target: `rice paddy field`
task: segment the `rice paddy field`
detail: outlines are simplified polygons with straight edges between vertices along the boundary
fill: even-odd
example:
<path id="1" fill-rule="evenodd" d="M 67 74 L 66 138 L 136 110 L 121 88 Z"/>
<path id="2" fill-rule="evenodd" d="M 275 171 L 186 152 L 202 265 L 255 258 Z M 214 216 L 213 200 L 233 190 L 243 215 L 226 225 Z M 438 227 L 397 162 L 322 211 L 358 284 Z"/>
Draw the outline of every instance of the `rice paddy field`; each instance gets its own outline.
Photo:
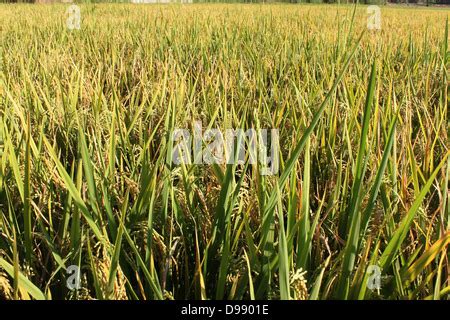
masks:
<path id="1" fill-rule="evenodd" d="M 262 299 L 450 299 L 450 244 L 449 65 L 448 8 L 381 7 L 381 30 L 367 30 L 367 6 L 357 5 L 221 4 L 158 5 L 128 4 L 80 4 L 80 29 L 71 30 L 66 26 L 68 4 L 1 4 L 0 15 L 0 299 Z M 204 129 L 278 129 L 279 138 L 279 169 L 271 175 L 261 174 L 261 165 L 246 158 L 242 163 L 173 164 L 175 128 L 191 131 L 195 122 Z"/>

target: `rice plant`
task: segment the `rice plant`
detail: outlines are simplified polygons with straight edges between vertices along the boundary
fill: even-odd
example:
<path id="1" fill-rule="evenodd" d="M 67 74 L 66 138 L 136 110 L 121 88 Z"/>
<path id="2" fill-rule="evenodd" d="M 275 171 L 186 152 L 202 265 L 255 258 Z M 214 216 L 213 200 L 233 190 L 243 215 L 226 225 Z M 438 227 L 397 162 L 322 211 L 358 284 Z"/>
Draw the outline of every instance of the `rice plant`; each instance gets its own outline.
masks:
<path id="1" fill-rule="evenodd" d="M 67 4 L 38 5 L 0 4 L 0 298 L 14 299 L 448 299 L 450 294 L 450 231 L 449 82 L 448 9 L 382 8 L 382 30 L 367 30 L 367 7 L 358 5 L 220 4 L 164 5 L 82 4 L 80 30 L 66 28 Z M 204 129 L 277 128 L 279 133 L 279 171 L 274 175 L 262 175 L 260 166 L 247 159 L 243 163 L 213 164 L 173 163 L 174 143 L 171 134 L 177 127 L 192 130 L 195 121 Z"/>

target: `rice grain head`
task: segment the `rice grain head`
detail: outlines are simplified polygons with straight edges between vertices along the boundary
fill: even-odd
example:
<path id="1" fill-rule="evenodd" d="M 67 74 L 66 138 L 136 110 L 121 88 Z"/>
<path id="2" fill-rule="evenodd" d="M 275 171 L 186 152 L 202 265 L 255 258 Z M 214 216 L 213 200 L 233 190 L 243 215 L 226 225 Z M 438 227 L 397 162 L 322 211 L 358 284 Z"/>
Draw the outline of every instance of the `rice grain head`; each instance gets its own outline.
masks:
<path id="1" fill-rule="evenodd" d="M 294 296 L 296 300 L 307 300 L 308 298 L 307 280 L 305 278 L 306 271 L 303 271 L 300 267 L 291 277 L 290 284 L 294 291 Z"/>
<path id="2" fill-rule="evenodd" d="M 12 300 L 13 298 L 13 290 L 11 286 L 8 278 L 6 274 L 0 268 L 0 299 L 8 300 Z"/>
<path id="3" fill-rule="evenodd" d="M 94 261 L 97 267 L 100 284 L 101 288 L 104 293 L 108 293 L 108 282 L 109 274 L 111 266 L 111 261 L 108 255 L 103 251 L 103 258 L 96 258 L 101 256 L 100 255 L 94 256 Z M 114 285 L 113 295 L 109 299 L 118 300 L 128 300 L 126 290 L 125 283 L 126 285 L 126 279 L 121 269 L 120 264 L 117 270 L 116 279 Z"/>

